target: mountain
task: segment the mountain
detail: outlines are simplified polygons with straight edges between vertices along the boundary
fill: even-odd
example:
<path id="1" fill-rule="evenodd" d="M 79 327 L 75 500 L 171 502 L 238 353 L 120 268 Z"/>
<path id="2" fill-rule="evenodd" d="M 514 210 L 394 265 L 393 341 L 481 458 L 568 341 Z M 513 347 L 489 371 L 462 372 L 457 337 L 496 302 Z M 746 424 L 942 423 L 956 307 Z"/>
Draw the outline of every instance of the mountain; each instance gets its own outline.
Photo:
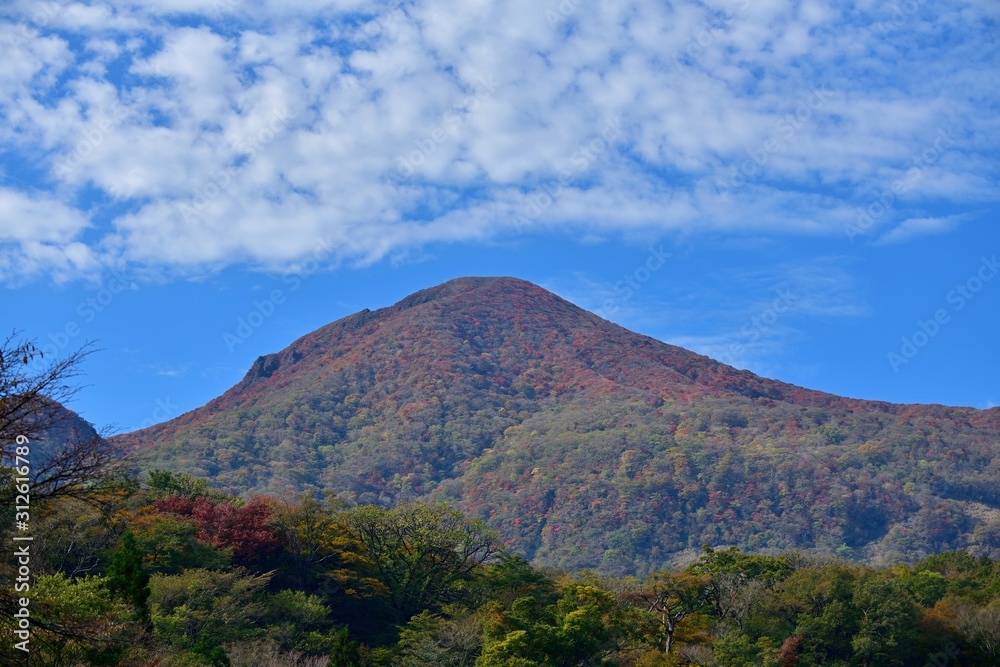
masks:
<path id="1" fill-rule="evenodd" d="M 34 448 L 41 448 L 47 451 L 63 451 L 67 447 L 80 443 L 103 439 L 100 434 L 91 423 L 87 421 L 76 412 L 57 402 L 51 402 L 46 410 L 36 418 L 46 425 L 43 431 L 32 438 Z"/>
<path id="2" fill-rule="evenodd" d="M 960 548 L 1000 556 L 1000 410 L 902 405 L 848 399 L 763 378 L 624 329 L 527 282 L 511 278 L 463 278 L 413 294 L 391 307 L 356 313 L 300 338 L 283 351 L 258 358 L 241 382 L 207 405 L 163 424 L 119 437 L 119 443 L 139 451 L 146 465 L 191 473 L 233 493 L 293 494 L 304 490 L 332 490 L 351 502 L 391 504 L 418 498 L 451 503 L 497 528 L 509 543 L 537 562 L 573 569 L 594 568 L 611 573 L 642 572 L 688 556 L 702 545 L 735 545 L 754 551 L 800 549 L 851 555 L 871 561 L 912 560 L 932 552 Z"/>
<path id="3" fill-rule="evenodd" d="M 17 436 L 12 438 L 3 451 L 5 462 L 12 466 L 15 453 L 22 456 L 16 449 L 26 446 L 32 501 L 38 501 L 63 496 L 76 496 L 80 490 L 104 479 L 105 475 L 113 475 L 121 458 L 121 452 L 112 447 L 90 423 L 57 401 L 44 397 L 39 397 L 18 409 L 17 418 L 7 420 Z M 11 484 L 0 484 L 0 506 L 13 512 L 13 502 L 19 491 Z"/>

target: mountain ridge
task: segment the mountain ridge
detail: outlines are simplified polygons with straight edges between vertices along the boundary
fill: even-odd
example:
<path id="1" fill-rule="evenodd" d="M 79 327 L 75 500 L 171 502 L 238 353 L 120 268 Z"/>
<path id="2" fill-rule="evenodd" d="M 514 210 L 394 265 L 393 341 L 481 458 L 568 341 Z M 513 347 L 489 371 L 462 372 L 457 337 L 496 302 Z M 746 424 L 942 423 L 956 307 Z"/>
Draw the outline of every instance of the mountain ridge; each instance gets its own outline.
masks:
<path id="1" fill-rule="evenodd" d="M 797 494 L 828 508 L 800 538 L 766 537 L 762 548 L 796 548 L 882 552 L 880 545 L 900 523 L 945 507 L 957 527 L 947 540 L 993 550 L 992 523 L 959 502 L 1000 506 L 982 473 L 995 469 L 1000 410 L 898 404 L 841 397 L 760 377 L 612 324 L 531 283 L 514 278 L 460 278 L 415 293 L 384 309 L 359 311 L 304 335 L 280 352 L 259 357 L 239 383 L 204 406 L 165 423 L 117 438 L 143 453 L 151 464 L 195 473 L 231 491 L 285 494 L 330 488 L 351 502 L 393 503 L 416 499 L 447 500 L 491 522 L 515 545 L 544 562 L 615 570 L 634 560 L 652 565 L 702 543 L 737 543 L 755 549 L 751 528 L 794 521 L 793 510 L 816 514 L 800 500 L 767 514 L 762 487 L 780 499 Z M 620 524 L 636 524 L 619 559 L 596 531 L 582 557 L 571 556 L 551 519 L 570 525 L 586 516 L 580 502 L 596 484 L 615 500 L 615 509 L 599 510 L 604 534 L 622 530 Z M 948 460 L 947 446 L 964 447 L 964 460 L 933 474 L 903 465 L 910 454 L 921 454 L 914 462 Z M 780 481 L 781 471 L 804 457 L 818 478 Z M 644 530 L 659 519 L 683 533 L 666 546 L 660 530 Z M 870 519 L 862 499 L 837 501 L 830 490 L 851 497 L 861 489 L 874 495 Z M 727 475 L 731 489 L 708 479 L 740 458 L 743 469 Z M 883 457 L 882 470 L 856 456 L 865 447 Z M 664 461 L 682 455 L 688 468 L 667 473 Z M 879 499 L 874 484 L 888 485 L 899 497 Z M 646 508 L 651 518 L 639 520 L 629 502 Z M 724 530 L 711 527 L 719 516 L 734 525 Z M 555 472 L 544 485 L 536 479 L 546 467 Z M 587 480 L 570 474 L 582 467 L 592 469 Z M 577 513 L 559 514 L 558 497 Z M 631 478 L 617 475 L 641 462 Z M 667 491 L 664 504 L 648 500 Z M 741 482 L 746 501 L 733 495 Z"/>

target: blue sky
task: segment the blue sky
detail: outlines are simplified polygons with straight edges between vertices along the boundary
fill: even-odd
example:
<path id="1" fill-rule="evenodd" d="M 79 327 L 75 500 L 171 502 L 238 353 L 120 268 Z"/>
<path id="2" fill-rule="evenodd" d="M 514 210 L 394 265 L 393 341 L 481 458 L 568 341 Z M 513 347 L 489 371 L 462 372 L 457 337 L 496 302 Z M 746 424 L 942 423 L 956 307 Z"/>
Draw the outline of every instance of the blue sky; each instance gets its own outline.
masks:
<path id="1" fill-rule="evenodd" d="M 86 362 L 86 384 L 72 406 L 93 422 L 128 430 L 195 408 L 237 382 L 256 356 L 281 349 L 303 333 L 360 309 L 385 306 L 418 289 L 464 275 L 512 275 L 530 280 L 629 328 L 781 380 L 856 397 L 990 407 L 1000 401 L 997 348 L 1000 234 L 1000 83 L 997 32 L 1000 8 L 993 0 L 898 4 L 722 0 L 710 2 L 448 2 L 118 0 L 38 3 L 12 0 L 0 10 L 0 274 L 4 324 L 62 354 L 89 339 L 102 349 Z M 260 324 L 235 344 L 240 317 Z"/>

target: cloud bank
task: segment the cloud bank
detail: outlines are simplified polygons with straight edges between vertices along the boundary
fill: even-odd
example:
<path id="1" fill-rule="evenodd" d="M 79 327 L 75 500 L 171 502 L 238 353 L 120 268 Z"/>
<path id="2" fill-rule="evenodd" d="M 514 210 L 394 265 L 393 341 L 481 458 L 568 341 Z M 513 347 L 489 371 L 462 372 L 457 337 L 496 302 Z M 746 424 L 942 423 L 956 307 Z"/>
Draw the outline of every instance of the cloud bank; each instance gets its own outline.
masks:
<path id="1" fill-rule="evenodd" d="M 390 4 L 351 0 L 277 2 L 148 0 L 38 3 L 14 0 L 0 19 L 0 269 L 8 280 L 37 276 L 71 279 L 113 262 L 163 274 L 195 273 L 235 264 L 266 268 L 287 266 L 329 246 L 331 262 L 365 263 L 434 242 L 471 242 L 555 229 L 604 233 L 729 231 L 815 234 L 898 242 L 948 226 L 947 216 L 996 205 L 998 165 L 997 4 L 988 0 L 903 4 L 715 0 L 699 3 L 451 0 Z M 859 222 L 892 189 L 892 201 Z"/>

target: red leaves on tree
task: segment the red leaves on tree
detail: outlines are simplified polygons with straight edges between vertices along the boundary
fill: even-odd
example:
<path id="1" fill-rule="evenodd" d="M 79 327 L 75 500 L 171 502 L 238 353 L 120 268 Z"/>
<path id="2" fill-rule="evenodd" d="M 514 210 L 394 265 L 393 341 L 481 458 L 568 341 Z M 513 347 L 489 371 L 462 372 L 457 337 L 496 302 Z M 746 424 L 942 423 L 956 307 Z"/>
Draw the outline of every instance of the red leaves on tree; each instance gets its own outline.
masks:
<path id="1" fill-rule="evenodd" d="M 781 660 L 782 667 L 797 667 L 801 661 L 798 655 L 804 637 L 798 635 L 794 635 L 787 638 L 780 649 L 778 656 Z"/>
<path id="2" fill-rule="evenodd" d="M 179 496 L 172 496 L 158 500 L 154 503 L 154 507 L 161 512 L 178 516 L 191 517 L 194 504 L 195 501 Z"/>
<path id="3" fill-rule="evenodd" d="M 196 538 L 220 548 L 232 548 L 235 558 L 251 558 L 273 550 L 279 546 L 279 540 L 270 526 L 271 509 L 263 500 L 254 498 L 241 508 L 230 502 L 215 503 L 206 497 L 199 497 L 194 500 L 175 496 L 156 501 L 155 506 L 161 512 L 192 519 L 199 527 Z"/>

